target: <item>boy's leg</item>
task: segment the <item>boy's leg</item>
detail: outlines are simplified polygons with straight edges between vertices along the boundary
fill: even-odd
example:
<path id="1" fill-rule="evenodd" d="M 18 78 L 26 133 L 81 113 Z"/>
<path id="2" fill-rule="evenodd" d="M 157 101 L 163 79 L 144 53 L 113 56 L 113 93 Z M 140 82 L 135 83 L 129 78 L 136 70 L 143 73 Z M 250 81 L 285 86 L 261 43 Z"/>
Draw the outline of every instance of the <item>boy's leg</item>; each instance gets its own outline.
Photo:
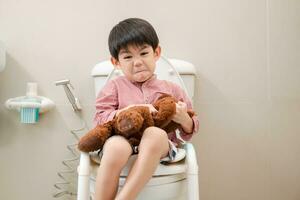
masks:
<path id="1" fill-rule="evenodd" d="M 135 162 L 126 180 L 126 182 L 123 188 L 117 196 L 116 199 L 119 200 L 134 200 L 147 182 L 150 180 L 159 163 L 161 158 L 165 157 L 168 153 L 169 149 L 169 145 L 167 133 L 163 130 L 159 128 L 155 127 L 150 127 L 145 130 L 139 146 L 139 153 Z"/>
<path id="2" fill-rule="evenodd" d="M 111 200 L 115 198 L 118 188 L 119 176 L 123 167 L 125 166 L 129 158 L 132 153 L 132 149 L 130 145 L 126 139 L 120 136 L 111 136 L 105 143 L 103 150 L 103 155 L 101 159 L 101 163 L 98 169 L 96 181 L 95 196 L 95 200 Z"/>

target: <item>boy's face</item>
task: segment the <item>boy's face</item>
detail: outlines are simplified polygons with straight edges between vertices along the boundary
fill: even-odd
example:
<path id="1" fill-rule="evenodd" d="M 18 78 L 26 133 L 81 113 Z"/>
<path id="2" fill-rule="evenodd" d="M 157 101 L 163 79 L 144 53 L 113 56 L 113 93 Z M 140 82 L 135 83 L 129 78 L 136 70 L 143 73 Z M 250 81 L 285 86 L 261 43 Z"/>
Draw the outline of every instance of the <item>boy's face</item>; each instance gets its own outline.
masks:
<path id="1" fill-rule="evenodd" d="M 121 69 L 125 76 L 130 80 L 136 82 L 143 82 L 149 79 L 153 74 L 155 70 L 156 62 L 159 59 L 161 51 L 160 46 L 158 46 L 154 51 L 152 47 L 152 46 L 145 44 L 140 46 L 130 45 L 125 49 L 121 49 L 119 53 L 118 60 L 112 57 L 111 60 L 114 66 L 117 68 Z"/>

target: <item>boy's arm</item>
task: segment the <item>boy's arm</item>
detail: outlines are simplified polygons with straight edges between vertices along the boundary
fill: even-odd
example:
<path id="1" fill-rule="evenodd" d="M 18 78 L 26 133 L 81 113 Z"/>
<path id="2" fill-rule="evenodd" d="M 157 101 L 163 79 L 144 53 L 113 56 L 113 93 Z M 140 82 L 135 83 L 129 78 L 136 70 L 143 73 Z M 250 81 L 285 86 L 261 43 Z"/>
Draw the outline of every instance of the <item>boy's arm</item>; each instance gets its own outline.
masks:
<path id="1" fill-rule="evenodd" d="M 184 117 L 185 119 L 186 120 L 182 120 L 180 131 L 180 135 L 185 141 L 190 140 L 193 134 L 199 131 L 199 121 L 197 116 L 195 114 L 192 118 L 188 116 Z M 184 91 L 180 86 L 174 84 L 173 93 L 178 100 L 186 104 L 186 109 L 189 110 L 193 110 L 191 101 Z M 182 103 L 178 102 L 178 106 L 179 105 Z M 191 126 L 191 120 L 192 122 L 192 129 Z"/>
<path id="2" fill-rule="evenodd" d="M 114 82 L 112 80 L 107 83 L 99 93 L 96 99 L 96 105 L 95 103 L 96 108 L 96 112 L 94 116 L 94 125 L 102 124 L 113 119 L 117 111 L 118 107 L 118 97 L 117 88 Z"/>

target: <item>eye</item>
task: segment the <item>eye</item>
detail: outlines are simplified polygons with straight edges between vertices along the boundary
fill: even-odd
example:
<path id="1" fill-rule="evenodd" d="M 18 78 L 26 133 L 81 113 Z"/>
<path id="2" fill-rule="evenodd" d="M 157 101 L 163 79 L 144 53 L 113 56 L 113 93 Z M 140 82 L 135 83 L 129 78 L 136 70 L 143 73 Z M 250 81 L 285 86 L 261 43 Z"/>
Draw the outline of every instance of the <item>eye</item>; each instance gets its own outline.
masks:
<path id="1" fill-rule="evenodd" d="M 143 52 L 141 53 L 142 57 L 143 55 L 147 55 L 149 53 L 147 52 Z"/>
<path id="2" fill-rule="evenodd" d="M 124 56 L 124 59 L 128 59 L 132 58 L 132 56 Z"/>

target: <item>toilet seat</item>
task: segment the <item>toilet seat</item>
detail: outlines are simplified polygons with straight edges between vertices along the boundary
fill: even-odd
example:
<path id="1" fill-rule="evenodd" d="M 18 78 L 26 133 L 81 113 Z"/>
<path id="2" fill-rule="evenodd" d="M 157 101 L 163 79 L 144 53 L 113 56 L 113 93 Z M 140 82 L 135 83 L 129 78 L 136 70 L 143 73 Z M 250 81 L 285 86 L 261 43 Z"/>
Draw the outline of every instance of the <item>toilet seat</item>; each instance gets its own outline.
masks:
<path id="1" fill-rule="evenodd" d="M 152 186 L 165 184 L 180 181 L 186 178 L 186 171 L 187 167 L 185 161 L 185 159 L 182 160 L 175 163 L 165 164 L 159 164 L 152 177 L 147 184 Z M 119 186 L 123 186 L 127 177 L 128 173 L 137 157 L 137 155 L 132 155 L 129 159 L 126 165 L 122 171 L 120 175 L 119 184 Z M 90 178 L 93 183 L 96 179 L 97 171 L 99 164 L 94 162 L 92 162 L 90 170 L 91 170 L 91 174 Z"/>
<path id="2" fill-rule="evenodd" d="M 181 173 L 179 174 L 170 175 L 162 176 L 156 176 L 151 178 L 147 184 L 147 186 L 154 186 L 166 184 L 171 183 L 177 182 L 185 179 L 186 178 L 186 174 L 185 173 Z M 119 186 L 123 186 L 125 183 L 126 177 L 120 177 L 119 180 Z M 90 178 L 92 182 L 95 182 L 96 180 L 96 176 L 92 175 L 91 176 Z"/>
<path id="3" fill-rule="evenodd" d="M 150 179 L 146 185 L 149 186 L 156 186 L 168 184 L 177 182 L 186 179 L 186 173 L 182 173 L 178 174 L 171 175 L 159 176 L 154 176 Z M 125 184 L 126 178 L 127 177 L 120 177 L 119 180 L 119 186 L 121 187 Z M 96 181 L 96 174 L 95 174 L 92 173 L 91 177 L 90 175 L 90 179 L 93 184 L 94 185 Z M 94 188 L 94 187 L 95 186 L 91 187 Z"/>
<path id="4" fill-rule="evenodd" d="M 184 173 L 180 173 L 182 174 L 168 175 L 164 176 L 160 176 L 152 177 L 148 182 L 146 185 L 149 186 L 155 186 L 167 184 L 177 182 L 185 179 L 186 178 L 186 174 Z M 126 177 L 120 177 L 119 180 L 119 186 L 123 186 L 125 183 Z"/>
<path id="5" fill-rule="evenodd" d="M 156 169 L 152 176 L 154 177 L 157 176 L 162 176 L 178 174 L 186 172 L 185 155 L 186 154 L 185 149 L 178 148 L 177 156 L 175 157 L 178 157 L 178 161 L 177 161 L 173 163 L 160 163 Z M 133 154 L 129 159 L 127 163 L 121 172 L 120 176 L 125 178 L 128 174 L 137 157 L 137 154 Z M 101 159 L 96 151 L 89 154 L 89 155 L 94 164 L 92 168 L 92 175 L 93 173 L 96 175 L 98 165 L 100 164 Z"/>
<path id="6" fill-rule="evenodd" d="M 173 175 L 183 173 L 187 172 L 186 171 L 186 166 L 184 158 L 183 160 L 179 161 L 175 163 L 163 164 L 160 163 L 153 174 L 152 177 L 161 176 Z M 128 175 L 129 171 L 134 163 L 137 157 L 137 155 L 132 155 L 129 159 L 126 165 L 122 171 L 120 175 L 121 177 L 125 177 Z"/>

